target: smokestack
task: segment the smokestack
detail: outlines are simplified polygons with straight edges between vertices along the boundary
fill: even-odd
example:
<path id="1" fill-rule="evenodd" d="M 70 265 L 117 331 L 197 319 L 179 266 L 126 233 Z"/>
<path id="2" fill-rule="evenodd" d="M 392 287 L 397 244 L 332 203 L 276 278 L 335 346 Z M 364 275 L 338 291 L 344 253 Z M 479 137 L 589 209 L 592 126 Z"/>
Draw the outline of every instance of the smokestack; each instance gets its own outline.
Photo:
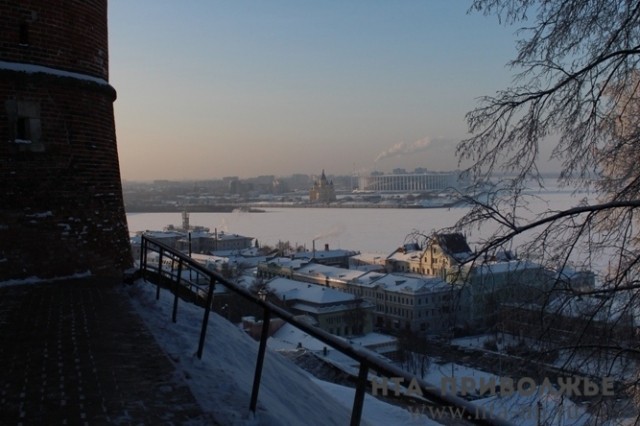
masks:
<path id="1" fill-rule="evenodd" d="M 182 229 L 186 232 L 190 231 L 189 214 L 185 209 L 182 213 Z"/>
<path id="2" fill-rule="evenodd" d="M 312 240 L 312 258 L 315 258 L 315 240 Z"/>
<path id="3" fill-rule="evenodd" d="M 329 251 L 329 244 L 327 243 L 325 243 L 325 251 Z"/>

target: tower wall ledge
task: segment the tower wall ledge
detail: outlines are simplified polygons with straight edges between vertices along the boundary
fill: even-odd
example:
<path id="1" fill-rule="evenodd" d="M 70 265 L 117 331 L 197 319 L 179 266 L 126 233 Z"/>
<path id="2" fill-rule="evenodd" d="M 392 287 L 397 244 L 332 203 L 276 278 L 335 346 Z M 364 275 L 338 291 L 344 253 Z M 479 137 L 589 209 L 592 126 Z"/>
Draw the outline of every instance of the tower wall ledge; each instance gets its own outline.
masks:
<path id="1" fill-rule="evenodd" d="M 116 98 L 116 91 L 106 80 L 81 73 L 72 72 L 39 65 L 28 64 L 0 61 L 0 73 L 23 73 L 35 77 L 52 77 L 64 79 L 78 80 L 81 82 L 96 84 L 113 95 L 113 102 Z"/>

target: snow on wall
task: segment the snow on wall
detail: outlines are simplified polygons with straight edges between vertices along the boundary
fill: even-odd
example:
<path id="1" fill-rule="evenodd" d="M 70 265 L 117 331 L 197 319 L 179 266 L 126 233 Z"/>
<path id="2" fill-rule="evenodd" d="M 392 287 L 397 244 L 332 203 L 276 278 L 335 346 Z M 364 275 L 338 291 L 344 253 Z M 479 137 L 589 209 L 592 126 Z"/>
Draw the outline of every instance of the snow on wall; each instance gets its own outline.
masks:
<path id="1" fill-rule="evenodd" d="M 42 73 L 60 77 L 72 78 L 80 80 L 88 81 L 102 85 L 110 85 L 107 81 L 101 78 L 93 77 L 88 75 L 75 72 L 71 72 L 57 69 L 45 66 L 30 64 L 16 63 L 4 61 L 0 61 L 0 70 L 6 70 L 29 73 L 30 74 Z"/>

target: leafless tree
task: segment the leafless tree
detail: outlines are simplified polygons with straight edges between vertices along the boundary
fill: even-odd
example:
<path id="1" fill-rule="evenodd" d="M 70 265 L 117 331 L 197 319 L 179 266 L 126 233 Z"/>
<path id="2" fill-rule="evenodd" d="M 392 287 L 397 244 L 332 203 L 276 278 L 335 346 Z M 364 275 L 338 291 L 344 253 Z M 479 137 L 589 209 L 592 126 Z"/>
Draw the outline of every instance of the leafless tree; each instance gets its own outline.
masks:
<path id="1" fill-rule="evenodd" d="M 599 274 L 598 285 L 581 292 L 582 297 L 591 297 L 595 302 L 583 323 L 574 324 L 575 333 L 558 341 L 556 348 L 572 349 L 572 358 L 583 356 L 601 361 L 597 374 L 611 374 L 615 363 L 623 356 L 637 361 L 640 357 L 637 330 L 640 277 L 640 227 L 638 221 L 640 199 L 640 0 L 474 0 L 470 12 L 497 16 L 500 23 L 518 28 L 517 56 L 508 64 L 514 72 L 513 85 L 492 95 L 481 98 L 478 107 L 467 115 L 471 136 L 457 146 L 459 159 L 476 185 L 476 194 L 484 193 L 485 197 L 476 199 L 470 211 L 457 225 L 458 229 L 493 229 L 490 235 L 483 235 L 477 256 L 526 240 L 519 253 L 553 268 L 555 277 L 550 296 L 541 307 L 538 322 L 543 325 L 543 311 L 555 300 L 555 315 L 566 314 L 571 308 L 570 298 L 577 293 L 563 274 L 569 264 L 593 270 Z M 547 211 L 535 218 L 527 212 L 530 200 L 525 192 L 533 186 L 544 187 L 540 163 L 555 160 L 560 166 L 559 183 L 595 194 L 562 211 Z M 638 375 L 626 373 L 620 377 L 617 391 L 638 389 Z M 600 327 L 601 337 L 597 342 L 588 337 L 603 314 L 612 329 L 605 333 Z M 630 332 L 620 333 L 622 318 L 632 320 Z M 551 324 L 539 330 L 549 332 Z M 549 159 L 542 152 L 551 152 Z"/>

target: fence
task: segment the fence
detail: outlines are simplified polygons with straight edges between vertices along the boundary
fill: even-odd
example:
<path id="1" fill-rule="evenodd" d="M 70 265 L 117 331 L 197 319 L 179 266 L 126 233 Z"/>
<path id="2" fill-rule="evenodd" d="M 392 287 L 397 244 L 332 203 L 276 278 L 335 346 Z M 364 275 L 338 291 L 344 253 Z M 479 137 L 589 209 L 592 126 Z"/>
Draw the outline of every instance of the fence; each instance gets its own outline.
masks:
<path id="1" fill-rule="evenodd" d="M 350 425 L 355 426 L 360 424 L 365 394 L 368 382 L 368 373 L 372 371 L 389 378 L 397 378 L 418 386 L 423 396 L 433 403 L 443 406 L 451 407 L 468 414 L 465 419 L 472 423 L 484 425 L 509 425 L 509 423 L 473 404 L 452 394 L 442 392 L 442 389 L 415 377 L 395 366 L 379 359 L 365 349 L 353 346 L 346 341 L 295 318 L 293 314 L 225 278 L 195 261 L 188 256 L 155 239 L 143 236 L 139 261 L 141 275 L 146 280 L 153 281 L 157 284 L 156 297 L 160 297 L 160 289 L 164 285 L 172 289 L 174 293 L 172 316 L 173 323 L 177 320 L 178 301 L 181 296 L 202 303 L 204 312 L 198 343 L 197 356 L 202 357 L 212 303 L 216 284 L 223 285 L 226 289 L 239 295 L 263 309 L 263 320 L 249 408 L 254 413 L 256 409 L 271 316 L 277 316 L 320 341 L 359 362 L 359 367 Z M 157 253 L 157 265 L 154 258 Z"/>

